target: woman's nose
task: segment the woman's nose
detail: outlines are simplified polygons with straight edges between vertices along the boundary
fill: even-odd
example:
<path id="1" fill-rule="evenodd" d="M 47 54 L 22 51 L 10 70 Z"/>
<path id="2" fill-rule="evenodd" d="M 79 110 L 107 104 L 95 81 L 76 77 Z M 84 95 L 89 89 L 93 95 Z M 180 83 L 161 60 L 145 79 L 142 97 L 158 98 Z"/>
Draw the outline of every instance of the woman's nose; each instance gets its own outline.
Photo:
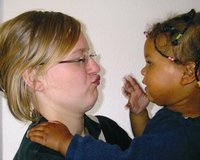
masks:
<path id="1" fill-rule="evenodd" d="M 89 60 L 86 67 L 87 71 L 90 72 L 99 73 L 100 71 L 100 67 L 98 63 L 93 59 L 89 59 Z"/>

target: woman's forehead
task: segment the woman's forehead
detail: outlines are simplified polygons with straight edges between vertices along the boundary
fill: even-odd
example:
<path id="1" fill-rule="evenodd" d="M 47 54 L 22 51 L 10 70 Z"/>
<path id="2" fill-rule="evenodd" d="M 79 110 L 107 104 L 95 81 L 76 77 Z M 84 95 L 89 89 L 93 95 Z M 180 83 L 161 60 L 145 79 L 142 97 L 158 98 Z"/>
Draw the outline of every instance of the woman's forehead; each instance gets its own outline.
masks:
<path id="1" fill-rule="evenodd" d="M 88 43 L 86 38 L 84 34 L 82 33 L 81 33 L 77 42 L 72 50 L 74 50 L 78 48 L 88 48 Z"/>

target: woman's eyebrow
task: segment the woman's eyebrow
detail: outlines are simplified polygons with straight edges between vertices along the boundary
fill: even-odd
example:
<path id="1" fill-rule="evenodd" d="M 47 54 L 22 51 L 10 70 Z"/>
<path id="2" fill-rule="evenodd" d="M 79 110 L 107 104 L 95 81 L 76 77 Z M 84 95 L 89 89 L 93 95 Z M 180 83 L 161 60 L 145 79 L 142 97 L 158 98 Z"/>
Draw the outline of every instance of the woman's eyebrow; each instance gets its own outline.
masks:
<path id="1" fill-rule="evenodd" d="M 87 48 L 80 48 L 72 52 L 72 54 L 75 53 L 87 51 L 90 49 Z"/>

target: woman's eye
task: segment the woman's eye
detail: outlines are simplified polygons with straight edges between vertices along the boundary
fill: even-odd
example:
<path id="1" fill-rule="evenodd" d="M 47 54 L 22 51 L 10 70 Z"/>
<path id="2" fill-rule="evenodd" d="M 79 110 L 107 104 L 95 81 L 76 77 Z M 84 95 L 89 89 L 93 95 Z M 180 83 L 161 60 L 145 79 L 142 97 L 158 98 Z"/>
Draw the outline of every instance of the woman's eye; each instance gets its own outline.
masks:
<path id="1" fill-rule="evenodd" d="M 84 58 L 80 58 L 79 57 L 78 62 L 85 62 L 87 60 Z"/>
<path id="2" fill-rule="evenodd" d="M 79 62 L 85 62 L 86 60 L 86 56 L 83 56 L 79 58 L 78 61 Z"/>

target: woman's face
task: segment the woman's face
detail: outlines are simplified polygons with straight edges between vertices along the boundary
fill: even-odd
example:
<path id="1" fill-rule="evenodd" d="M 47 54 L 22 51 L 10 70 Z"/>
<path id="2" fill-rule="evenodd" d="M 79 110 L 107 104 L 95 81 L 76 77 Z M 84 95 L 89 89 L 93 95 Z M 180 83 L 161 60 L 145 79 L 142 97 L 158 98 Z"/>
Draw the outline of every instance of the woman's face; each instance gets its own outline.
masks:
<path id="1" fill-rule="evenodd" d="M 42 93 L 42 99 L 44 99 L 46 104 L 48 104 L 55 109 L 66 109 L 73 112 L 77 112 L 84 113 L 92 108 L 98 96 L 97 88 L 100 83 L 100 75 L 99 77 L 100 68 L 98 64 L 96 63 L 94 59 L 90 58 L 87 60 L 87 57 L 85 62 L 81 61 L 79 62 L 63 63 L 59 63 L 50 68 L 47 72 L 44 78 L 44 89 Z M 81 34 L 78 41 L 74 47 L 68 55 L 61 61 L 77 60 L 81 58 L 86 57 L 90 54 L 88 44 L 85 35 Z"/>

